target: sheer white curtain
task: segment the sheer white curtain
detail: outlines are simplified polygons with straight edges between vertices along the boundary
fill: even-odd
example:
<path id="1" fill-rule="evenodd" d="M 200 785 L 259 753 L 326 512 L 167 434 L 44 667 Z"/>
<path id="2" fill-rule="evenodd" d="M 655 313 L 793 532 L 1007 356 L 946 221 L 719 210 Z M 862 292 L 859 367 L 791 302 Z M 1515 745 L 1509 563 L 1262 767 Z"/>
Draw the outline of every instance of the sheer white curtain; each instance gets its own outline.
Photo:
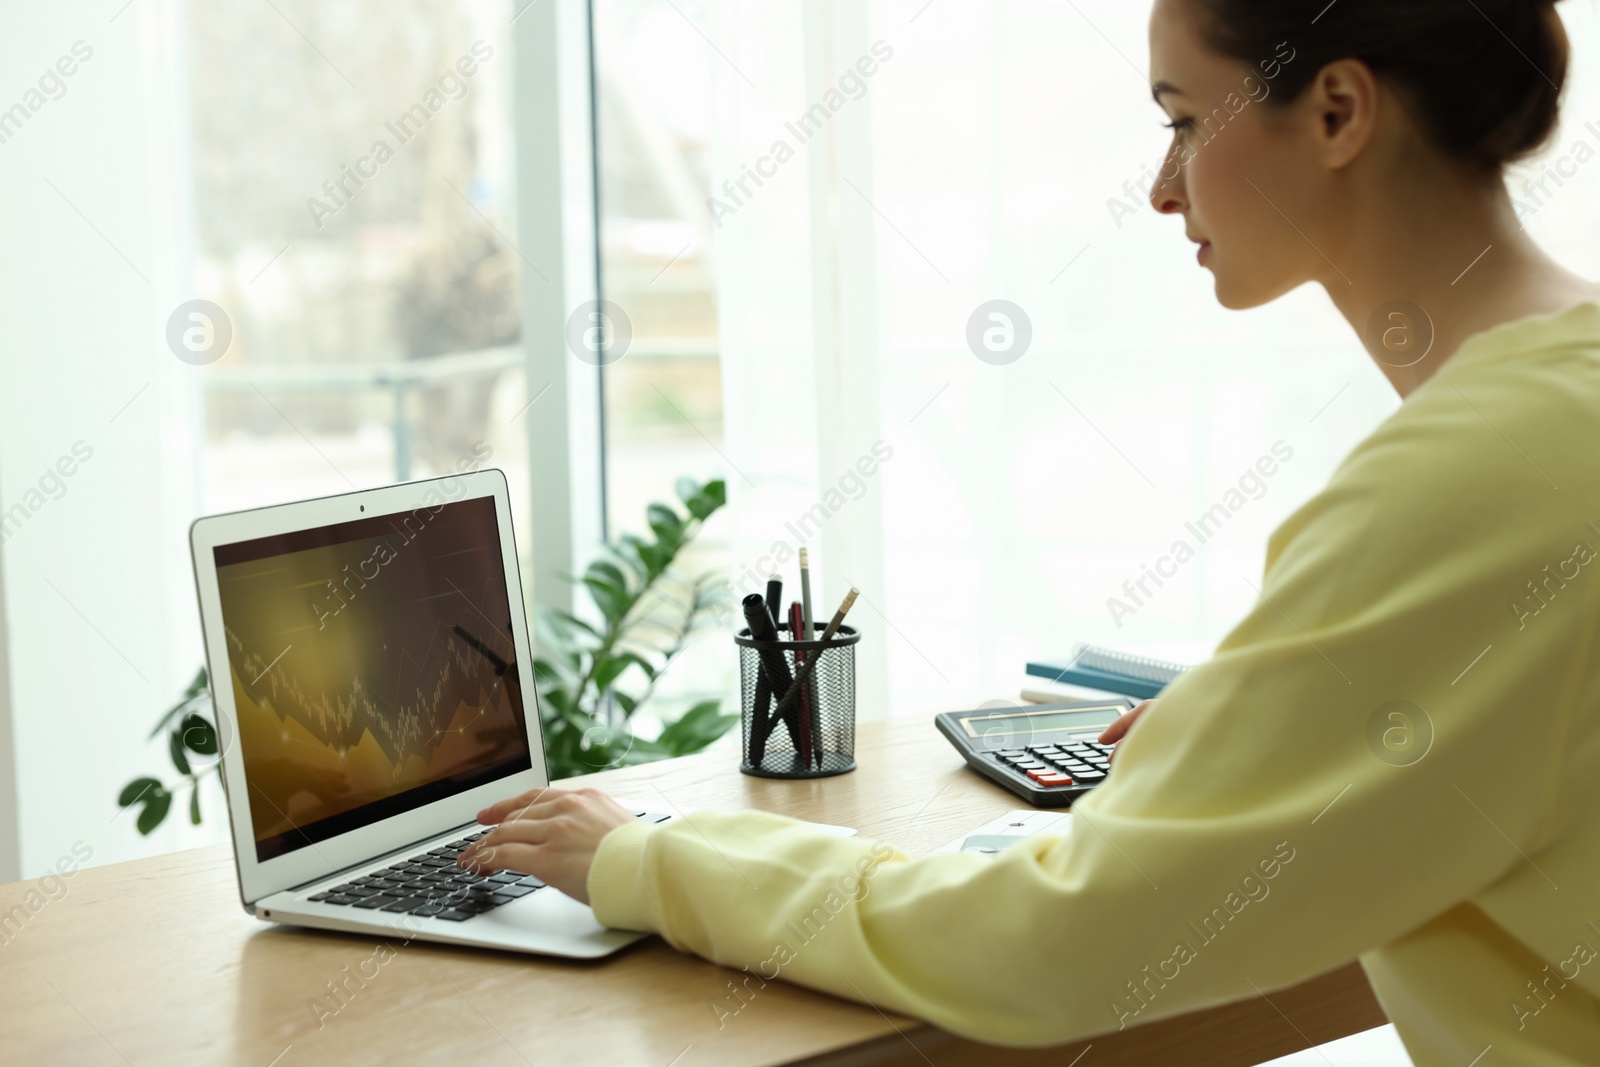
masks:
<path id="1" fill-rule="evenodd" d="M 714 165 L 728 436 L 737 579 L 779 543 L 799 544 L 788 523 L 847 482 L 819 537 L 831 597 L 852 581 L 871 599 L 856 621 L 867 630 L 863 661 L 888 667 L 863 693 L 863 718 L 1017 696 L 1026 659 L 1062 656 L 1077 639 L 1198 659 L 1251 605 L 1269 531 L 1320 486 L 1349 449 L 1399 402 L 1320 291 L 1308 289 L 1246 314 L 1220 310 L 1177 220 L 1156 217 L 1140 189 L 1168 143 L 1147 84 L 1147 4 L 1100 0 L 1064 4 L 895 0 L 723 0 L 707 33 L 718 48 L 718 152 Z M 1577 53 L 1565 128 L 1534 177 L 1565 155 L 1561 187 L 1548 180 L 1527 225 L 1574 269 L 1600 278 L 1596 196 L 1600 171 L 1575 144 L 1600 149 L 1594 10 L 1564 9 Z M 978 306 L 999 298 L 1020 307 L 1031 325 L 1031 345 L 1012 363 L 977 358 L 966 337 Z M 881 440 L 893 455 L 869 477 L 847 478 L 846 465 Z"/>
<path id="2" fill-rule="evenodd" d="M 719 5 L 716 31 L 728 44 L 726 62 L 717 69 L 717 140 L 712 175 L 725 400 L 724 428 L 733 511 L 733 580 L 737 592 L 756 591 L 771 571 L 795 581 L 797 549 L 808 546 L 814 558 L 817 613 L 825 619 L 851 584 L 864 595 L 851 622 L 869 632 L 858 665 L 858 701 L 863 717 L 880 717 L 889 704 L 881 611 L 886 611 L 883 456 L 894 462 L 882 411 L 881 318 L 876 294 L 878 237 L 869 205 L 849 193 L 845 179 L 871 186 L 871 114 L 865 98 L 807 115 L 837 82 L 837 73 L 870 52 L 868 10 L 864 5 L 730 4 Z"/>
<path id="3" fill-rule="evenodd" d="M 64 857 L 101 863 L 206 840 L 222 834 L 216 787 L 205 797 L 212 822 L 196 832 L 177 811 L 153 842 L 140 837 L 114 803 L 123 784 L 140 772 L 159 771 L 167 757 L 146 741 L 152 725 L 193 676 L 199 639 L 186 534 L 196 504 L 197 369 L 175 359 L 164 337 L 171 310 L 192 295 L 186 192 L 188 156 L 178 95 L 182 58 L 174 3 L 155 2 L 92 14 L 76 5 L 7 5 L 0 9 L 0 68 L 19 74 L 8 92 L 20 97 L 34 84 L 32 112 L 0 147 L 0 188 L 9 207 L 0 274 L 0 510 L 7 516 L 0 542 L 0 596 L 9 673 L 0 669 L 0 791 L 15 788 L 15 813 L 0 802 L 0 879 L 45 875 Z M 46 73 L 69 68 L 70 78 L 39 81 Z"/>

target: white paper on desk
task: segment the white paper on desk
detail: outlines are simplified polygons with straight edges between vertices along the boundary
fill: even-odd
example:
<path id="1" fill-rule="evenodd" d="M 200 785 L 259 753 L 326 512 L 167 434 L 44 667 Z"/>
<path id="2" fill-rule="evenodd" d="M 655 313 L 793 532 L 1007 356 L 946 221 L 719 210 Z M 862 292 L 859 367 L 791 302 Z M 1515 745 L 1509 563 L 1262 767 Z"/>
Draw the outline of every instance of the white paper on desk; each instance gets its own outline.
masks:
<path id="1" fill-rule="evenodd" d="M 856 836 L 859 832 L 856 828 L 841 825 L 817 823 L 806 820 L 798 820 L 809 826 L 825 831 L 834 836 L 843 837 L 849 837 Z M 681 818 L 694 812 L 683 812 L 675 810 L 669 813 L 674 819 Z M 696 809 L 700 810 L 719 810 L 717 809 Z M 628 801 L 629 806 L 636 802 Z"/>
<path id="2" fill-rule="evenodd" d="M 1046 834 L 1064 836 L 1071 832 L 1072 814 L 1067 811 L 1030 809 L 1016 809 L 971 830 L 934 850 L 932 854 L 960 852 L 967 838 L 974 836 L 992 836 L 1025 837 Z"/>

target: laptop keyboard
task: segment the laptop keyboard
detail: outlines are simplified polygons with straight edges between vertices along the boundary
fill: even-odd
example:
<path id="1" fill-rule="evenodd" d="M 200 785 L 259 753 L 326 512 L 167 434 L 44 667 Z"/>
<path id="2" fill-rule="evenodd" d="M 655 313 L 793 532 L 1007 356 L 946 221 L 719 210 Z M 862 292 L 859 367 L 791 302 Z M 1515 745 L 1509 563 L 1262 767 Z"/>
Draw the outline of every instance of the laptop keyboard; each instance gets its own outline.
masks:
<path id="1" fill-rule="evenodd" d="M 385 868 L 309 896 L 309 901 L 358 909 L 408 914 L 454 922 L 466 921 L 546 887 L 537 877 L 500 869 L 480 875 L 459 868 L 456 856 L 491 830 L 485 829 L 406 859 Z M 662 822 L 671 816 L 635 812 L 636 817 L 653 822 Z"/>

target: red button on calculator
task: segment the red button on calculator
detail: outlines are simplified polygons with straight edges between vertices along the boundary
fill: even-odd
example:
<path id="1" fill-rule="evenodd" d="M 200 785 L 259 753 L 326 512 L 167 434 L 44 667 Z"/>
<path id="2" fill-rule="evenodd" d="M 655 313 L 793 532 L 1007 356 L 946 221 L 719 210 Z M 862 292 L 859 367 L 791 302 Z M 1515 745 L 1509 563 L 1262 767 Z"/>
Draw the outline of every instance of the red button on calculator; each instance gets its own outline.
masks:
<path id="1" fill-rule="evenodd" d="M 1029 777 L 1041 785 L 1048 786 L 1057 786 L 1070 785 L 1074 781 L 1071 777 L 1052 770 L 1030 770 L 1026 772 Z"/>

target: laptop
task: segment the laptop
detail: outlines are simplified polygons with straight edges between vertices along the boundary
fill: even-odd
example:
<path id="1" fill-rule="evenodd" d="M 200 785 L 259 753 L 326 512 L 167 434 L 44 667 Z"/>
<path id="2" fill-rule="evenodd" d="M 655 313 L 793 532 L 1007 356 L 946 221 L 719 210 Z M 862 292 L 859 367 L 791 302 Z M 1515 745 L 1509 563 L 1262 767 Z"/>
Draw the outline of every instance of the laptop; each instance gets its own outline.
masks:
<path id="1" fill-rule="evenodd" d="M 487 804 L 548 784 L 506 480 L 493 469 L 200 519 L 191 528 L 191 544 L 242 904 L 256 918 L 286 924 L 581 958 L 606 956 L 646 935 L 601 927 L 588 908 L 533 878 L 507 870 L 476 877 L 456 867 L 455 854 L 488 831 L 474 817 Z M 668 816 L 635 812 L 638 817 L 663 822 Z"/>

